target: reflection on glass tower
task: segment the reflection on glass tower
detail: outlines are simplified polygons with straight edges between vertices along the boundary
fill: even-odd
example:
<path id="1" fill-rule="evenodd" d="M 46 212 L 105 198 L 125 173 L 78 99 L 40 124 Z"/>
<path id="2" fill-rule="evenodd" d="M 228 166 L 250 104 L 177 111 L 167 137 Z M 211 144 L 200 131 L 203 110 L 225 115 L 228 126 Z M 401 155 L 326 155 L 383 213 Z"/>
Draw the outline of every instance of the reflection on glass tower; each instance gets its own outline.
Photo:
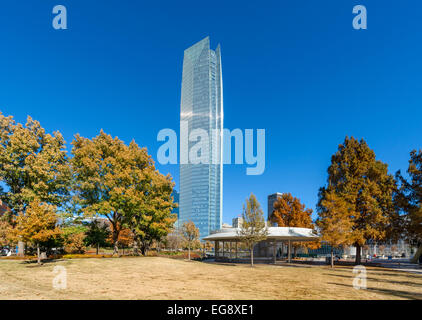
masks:
<path id="1" fill-rule="evenodd" d="M 210 50 L 209 36 L 186 50 L 184 53 L 181 100 L 181 123 L 180 127 L 181 139 L 183 139 L 182 131 L 188 135 L 195 129 L 204 130 L 209 136 L 209 163 L 193 164 L 189 162 L 180 164 L 180 198 L 179 209 L 180 225 L 189 220 L 193 221 L 199 229 L 201 238 L 208 235 L 212 231 L 221 228 L 222 214 L 222 184 L 223 180 L 222 173 L 222 146 L 221 131 L 223 127 L 223 100 L 220 45 L 214 50 Z M 181 141 L 181 160 L 184 156 L 188 160 L 188 152 L 198 141 L 182 142 Z M 188 147 L 187 151 L 182 147 L 184 143 Z"/>

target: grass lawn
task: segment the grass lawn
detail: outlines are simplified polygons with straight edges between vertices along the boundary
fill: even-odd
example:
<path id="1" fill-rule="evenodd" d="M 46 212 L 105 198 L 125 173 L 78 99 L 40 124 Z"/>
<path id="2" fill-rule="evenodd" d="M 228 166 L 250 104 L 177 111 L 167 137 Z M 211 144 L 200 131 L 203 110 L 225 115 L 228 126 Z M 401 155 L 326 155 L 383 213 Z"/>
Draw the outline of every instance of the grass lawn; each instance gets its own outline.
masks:
<path id="1" fill-rule="evenodd" d="M 219 264 L 188 261 L 157 257 L 129 258 L 77 259 L 50 262 L 40 266 L 22 261 L 0 260 L 0 299 L 422 299 L 422 276 L 383 268 L 367 268 L 367 290 L 357 290 L 353 288 L 353 278 L 352 267 L 337 267 L 331 270 L 328 266 L 288 265 L 256 265 L 253 269 L 248 265 Z M 67 271 L 67 290 L 57 290 L 52 288 L 53 268 L 57 265 L 64 266 Z"/>

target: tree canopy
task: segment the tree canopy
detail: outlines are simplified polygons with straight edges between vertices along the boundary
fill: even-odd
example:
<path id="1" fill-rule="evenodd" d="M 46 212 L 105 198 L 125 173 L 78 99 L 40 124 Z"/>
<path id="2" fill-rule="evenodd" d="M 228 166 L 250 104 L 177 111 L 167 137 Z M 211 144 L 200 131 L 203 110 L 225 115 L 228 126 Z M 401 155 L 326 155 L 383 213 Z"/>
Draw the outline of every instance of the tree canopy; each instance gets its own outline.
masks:
<path id="1" fill-rule="evenodd" d="M 188 248 L 188 258 L 190 261 L 191 257 L 191 250 L 192 248 L 199 239 L 199 234 L 200 236 L 199 230 L 192 221 L 189 220 L 182 225 L 182 233 Z"/>
<path id="2" fill-rule="evenodd" d="M 388 165 L 376 159 L 374 151 L 369 148 L 367 144 L 363 139 L 359 141 L 352 137 L 346 137 L 343 144 L 339 145 L 338 150 L 331 158 L 331 164 L 328 169 L 328 173 L 327 186 L 321 188 L 319 192 L 319 202 L 318 206 L 321 207 L 322 201 L 327 200 L 329 194 L 334 194 L 346 204 L 350 209 L 350 218 L 352 222 L 352 227 L 351 236 L 357 249 L 356 258 L 356 263 L 360 264 L 360 258 L 361 247 L 369 240 L 381 240 L 385 238 L 393 216 L 395 211 L 395 207 L 393 201 L 393 195 L 396 190 L 396 183 L 394 177 L 388 173 Z"/>
<path id="3" fill-rule="evenodd" d="M 41 203 L 38 199 L 36 199 L 30 203 L 25 213 L 21 211 L 16 218 L 16 227 L 14 231 L 15 236 L 25 242 L 31 242 L 37 246 L 38 263 L 40 263 L 40 251 L 39 249 L 40 243 L 45 242 L 60 235 L 61 231 L 57 224 L 56 207 L 45 203 Z"/>
<path id="4" fill-rule="evenodd" d="M 262 209 L 254 194 L 251 194 L 244 205 L 242 215 L 243 222 L 238 233 L 244 243 L 246 244 L 250 251 L 251 259 L 251 266 L 253 266 L 253 250 L 256 243 L 266 239 L 268 234 L 268 231 Z"/>
<path id="5" fill-rule="evenodd" d="M 312 209 L 306 209 L 304 204 L 302 204 L 298 198 L 294 197 L 289 193 L 283 193 L 276 201 L 274 204 L 274 210 L 272 216 L 270 217 L 271 221 L 276 223 L 280 227 L 294 227 L 313 228 L 312 217 Z"/>
<path id="6" fill-rule="evenodd" d="M 28 116 L 26 124 L 16 123 L 11 116 L 7 117 L 0 112 L 0 179 L 6 186 L 6 190 L 1 190 L 0 196 L 7 204 L 14 214 L 24 211 L 31 201 L 38 199 L 43 202 L 58 206 L 62 205 L 67 199 L 69 193 L 70 173 L 64 139 L 58 131 L 51 135 L 46 133 L 39 123 Z"/>
<path id="7" fill-rule="evenodd" d="M 145 148 L 141 148 L 133 141 L 127 146 L 118 137 L 113 138 L 101 130 L 100 134 L 91 140 L 77 135 L 72 143 L 72 168 L 75 179 L 75 191 L 78 202 L 86 215 L 103 215 L 109 220 L 112 226 L 112 235 L 114 246 L 114 254 L 118 254 L 118 240 L 120 231 L 123 226 L 129 225 L 136 235 L 143 237 L 155 238 L 167 233 L 161 229 L 168 225 L 167 221 L 173 204 L 170 196 L 173 186 L 170 176 L 162 176 L 155 168 L 153 160 Z M 143 227 L 148 228 L 147 232 Z"/>
<path id="8" fill-rule="evenodd" d="M 352 244 L 354 240 L 352 236 L 353 224 L 350 214 L 350 209 L 347 203 L 333 192 L 326 194 L 324 199 L 321 202 L 319 207 L 318 218 L 316 223 L 322 236 L 321 240 L 327 242 L 331 247 L 331 266 L 334 266 L 333 248 Z"/>
<path id="9" fill-rule="evenodd" d="M 422 150 L 417 151 L 413 150 L 410 155 L 409 165 L 407 171 L 409 178 L 407 181 L 401 174 L 399 170 L 396 175 L 399 182 L 400 182 L 400 186 L 396 201 L 398 208 L 405 214 L 401 216 L 400 223 L 400 230 L 402 235 L 407 237 L 410 241 L 415 242 L 420 246 L 418 253 L 420 256 L 422 245 Z M 417 258 L 415 254 L 415 263 Z"/>

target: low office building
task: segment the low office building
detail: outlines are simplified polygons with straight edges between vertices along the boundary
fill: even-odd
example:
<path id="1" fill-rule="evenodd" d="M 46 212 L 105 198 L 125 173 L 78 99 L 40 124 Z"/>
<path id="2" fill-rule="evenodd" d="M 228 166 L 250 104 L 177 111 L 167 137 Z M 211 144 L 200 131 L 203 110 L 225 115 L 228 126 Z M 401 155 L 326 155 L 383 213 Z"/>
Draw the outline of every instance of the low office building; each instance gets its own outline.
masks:
<path id="1" fill-rule="evenodd" d="M 272 214 L 274 210 L 274 204 L 278 199 L 280 197 L 284 194 L 278 192 L 273 194 L 268 195 L 267 210 L 267 220 L 270 221 L 271 219 Z"/>

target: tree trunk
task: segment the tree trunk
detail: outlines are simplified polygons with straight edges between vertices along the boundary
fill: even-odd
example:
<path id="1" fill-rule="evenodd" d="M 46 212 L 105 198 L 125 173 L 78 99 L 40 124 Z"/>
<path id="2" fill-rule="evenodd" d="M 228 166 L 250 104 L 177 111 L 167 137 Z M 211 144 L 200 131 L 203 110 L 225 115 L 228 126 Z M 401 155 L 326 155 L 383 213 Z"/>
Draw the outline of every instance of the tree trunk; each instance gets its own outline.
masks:
<path id="1" fill-rule="evenodd" d="M 138 256 L 139 255 L 138 246 L 138 242 L 135 238 L 133 245 L 133 251 L 134 255 Z"/>
<path id="2" fill-rule="evenodd" d="M 334 268 L 334 260 L 333 247 L 331 247 L 331 268 Z"/>
<path id="3" fill-rule="evenodd" d="M 191 260 L 191 249 L 189 244 L 188 249 L 188 260 Z"/>
<path id="4" fill-rule="evenodd" d="M 140 246 L 141 248 L 141 252 L 143 256 L 146 256 L 147 255 L 148 245 L 146 242 L 142 241 L 141 242 Z"/>
<path id="5" fill-rule="evenodd" d="M 113 256 L 119 256 L 119 252 L 118 241 L 115 241 L 114 243 L 113 252 Z"/>
<path id="6" fill-rule="evenodd" d="M 37 262 L 39 266 L 41 263 L 40 248 L 38 242 L 37 245 Z"/>
<path id="7" fill-rule="evenodd" d="M 253 251 L 253 247 L 252 245 L 250 251 L 251 255 L 250 253 L 251 257 L 251 267 L 254 267 L 254 263 L 253 259 L 254 261 Z"/>
<path id="8" fill-rule="evenodd" d="M 24 255 L 25 247 L 25 243 L 23 241 L 19 241 L 18 244 L 18 250 L 17 255 L 23 257 Z"/>
<path id="9" fill-rule="evenodd" d="M 356 256 L 355 263 L 356 265 L 360 265 L 361 263 L 361 246 L 358 244 L 356 244 Z"/>
<path id="10" fill-rule="evenodd" d="M 97 243 L 96 251 L 96 255 L 99 255 L 99 243 Z"/>
<path id="11" fill-rule="evenodd" d="M 289 240 L 287 251 L 287 260 L 290 264 L 291 260 L 291 244 Z"/>
<path id="12" fill-rule="evenodd" d="M 411 260 L 411 263 L 415 263 L 416 264 L 420 262 L 419 258 L 422 254 L 422 244 L 421 244 Z"/>
<path id="13" fill-rule="evenodd" d="M 281 254 L 280 258 L 283 259 L 284 255 L 284 246 L 285 246 L 284 242 L 282 242 L 281 249 Z"/>
<path id="14" fill-rule="evenodd" d="M 113 228 L 113 246 L 114 244 L 113 251 L 113 256 L 119 256 L 118 240 L 119 232 L 116 227 L 115 225 Z"/>

